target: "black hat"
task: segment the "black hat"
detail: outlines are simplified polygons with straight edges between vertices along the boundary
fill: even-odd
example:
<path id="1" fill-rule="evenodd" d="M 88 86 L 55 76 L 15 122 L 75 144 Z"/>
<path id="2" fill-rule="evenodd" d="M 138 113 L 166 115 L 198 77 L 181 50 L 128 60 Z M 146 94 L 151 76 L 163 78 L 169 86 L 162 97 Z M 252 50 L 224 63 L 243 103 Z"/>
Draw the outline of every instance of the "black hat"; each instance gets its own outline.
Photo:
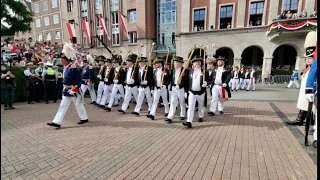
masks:
<path id="1" fill-rule="evenodd" d="M 147 62 L 147 58 L 145 57 L 139 57 L 138 62 Z"/>
<path id="2" fill-rule="evenodd" d="M 198 61 L 202 62 L 203 61 L 202 57 L 198 56 L 195 56 L 191 61 L 191 63 Z"/>
<path id="3" fill-rule="evenodd" d="M 137 58 L 137 55 L 132 53 L 133 54 L 128 55 L 128 56 L 126 60 L 127 61 L 135 62 Z"/>
<path id="4" fill-rule="evenodd" d="M 306 57 L 313 57 L 314 53 L 315 53 L 316 47 L 308 47 L 307 46 L 306 51 L 304 55 Z"/>
<path id="5" fill-rule="evenodd" d="M 64 66 L 60 64 L 56 65 L 59 67 L 63 67 Z"/>
<path id="6" fill-rule="evenodd" d="M 55 53 L 54 58 L 60 58 L 60 57 L 57 53 L 56 55 Z"/>
<path id="7" fill-rule="evenodd" d="M 1 63 L 1 66 L 8 66 L 4 63 Z"/>
<path id="8" fill-rule="evenodd" d="M 84 58 L 83 63 L 88 63 L 88 61 L 89 60 L 85 59 Z"/>
<path id="9" fill-rule="evenodd" d="M 61 59 L 64 59 L 71 62 L 73 61 L 71 59 L 66 57 L 64 53 L 61 53 L 60 56 Z"/>
<path id="10" fill-rule="evenodd" d="M 160 63 L 164 63 L 165 61 L 166 60 L 161 57 L 156 57 L 155 59 L 154 57 L 153 64 Z"/>
<path id="11" fill-rule="evenodd" d="M 221 60 L 225 62 L 226 61 L 225 57 L 219 56 L 220 57 L 216 58 L 217 61 Z"/>
<path id="12" fill-rule="evenodd" d="M 105 62 L 112 63 L 112 59 L 108 58 L 103 62 Z"/>
<path id="13" fill-rule="evenodd" d="M 101 55 L 97 57 L 96 60 L 97 61 L 103 61 L 103 63 L 106 59 L 106 57 L 102 55 Z"/>
<path id="14" fill-rule="evenodd" d="M 184 62 L 182 57 L 178 56 L 174 56 L 173 59 L 173 61 L 175 61 L 183 63 Z"/>
<path id="15" fill-rule="evenodd" d="M 121 63 L 120 59 L 116 57 L 112 57 L 112 62 L 115 63 Z"/>

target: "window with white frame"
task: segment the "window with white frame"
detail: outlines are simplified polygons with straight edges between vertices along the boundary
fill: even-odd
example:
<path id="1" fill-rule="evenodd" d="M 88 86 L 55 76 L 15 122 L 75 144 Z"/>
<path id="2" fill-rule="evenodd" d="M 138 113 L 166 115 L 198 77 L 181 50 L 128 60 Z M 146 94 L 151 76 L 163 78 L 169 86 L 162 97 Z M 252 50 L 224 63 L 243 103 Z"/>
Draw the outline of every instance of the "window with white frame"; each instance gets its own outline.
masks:
<path id="1" fill-rule="evenodd" d="M 129 21 L 130 22 L 136 22 L 137 21 L 136 16 L 136 9 L 130 9 L 132 10 L 128 10 L 128 15 L 129 19 L 128 17 Z"/>
<path id="2" fill-rule="evenodd" d="M 40 18 L 39 18 L 35 20 L 36 24 L 35 22 L 37 28 L 40 28 L 41 26 L 41 22 Z"/>
<path id="3" fill-rule="evenodd" d="M 232 28 L 233 11 L 233 5 L 224 5 L 226 6 L 221 6 L 220 9 L 220 29 Z"/>
<path id="4" fill-rule="evenodd" d="M 60 31 L 55 31 L 55 39 L 60 39 L 61 38 Z"/>
<path id="5" fill-rule="evenodd" d="M 54 14 L 53 17 L 53 24 L 59 24 L 59 14 Z"/>
<path id="6" fill-rule="evenodd" d="M 36 3 L 33 5 L 33 9 L 34 13 L 39 13 L 39 5 L 40 4 Z"/>
<path id="7" fill-rule="evenodd" d="M 97 28 L 96 26 L 97 34 L 98 38 L 101 40 L 101 43 L 98 39 L 97 44 L 99 46 L 101 46 L 103 41 L 103 33 L 104 35 L 102 27 L 99 20 L 98 16 L 96 16 L 96 20 Z"/>
<path id="8" fill-rule="evenodd" d="M 136 44 L 137 42 L 137 32 L 135 31 L 131 32 L 128 32 L 129 36 L 129 44 Z"/>
<path id="9" fill-rule="evenodd" d="M 67 12 L 71 12 L 73 8 L 73 0 L 67 0 Z"/>
<path id="10" fill-rule="evenodd" d="M 262 25 L 262 21 L 264 6 L 264 1 L 259 1 L 257 2 L 251 2 L 250 7 L 250 13 L 249 22 L 249 26 L 258 26 Z"/>
<path id="11" fill-rule="evenodd" d="M 51 4 L 52 8 L 57 8 L 58 6 L 58 0 L 51 0 Z"/>
<path id="12" fill-rule="evenodd" d="M 40 33 L 37 34 L 37 39 L 38 41 L 42 41 L 42 34 Z"/>
<path id="13" fill-rule="evenodd" d="M 43 1 L 42 3 L 42 7 L 43 11 L 49 10 L 48 9 L 48 5 L 47 1 Z"/>
<path id="14" fill-rule="evenodd" d="M 119 0 L 110 0 L 110 3 L 111 11 L 115 11 L 119 10 Z"/>
<path id="15" fill-rule="evenodd" d="M 111 21 L 112 37 L 112 44 L 115 45 L 119 45 L 120 43 L 119 23 L 118 14 L 115 10 L 115 12 L 111 12 Z"/>
<path id="16" fill-rule="evenodd" d="M 292 13 L 297 13 L 298 7 L 298 0 L 283 0 L 283 11 L 288 12 L 286 11 L 290 11 Z"/>
<path id="17" fill-rule="evenodd" d="M 87 11 L 88 12 L 87 0 L 81 0 L 81 17 L 87 17 L 88 15 Z"/>
<path id="18" fill-rule="evenodd" d="M 46 34 L 46 40 L 49 41 L 51 40 L 51 34 L 52 33 L 48 32 Z"/>
<path id="19" fill-rule="evenodd" d="M 206 15 L 205 10 L 206 9 L 195 9 L 194 11 L 193 24 L 194 30 L 198 31 L 203 30 L 205 30 L 205 18 L 206 20 L 205 13 Z"/>
<path id="20" fill-rule="evenodd" d="M 102 0 L 95 0 L 95 8 L 96 14 L 102 14 L 103 12 L 103 5 Z"/>
<path id="21" fill-rule="evenodd" d="M 49 17 L 47 16 L 45 17 L 44 18 L 44 26 L 49 26 L 50 24 Z"/>

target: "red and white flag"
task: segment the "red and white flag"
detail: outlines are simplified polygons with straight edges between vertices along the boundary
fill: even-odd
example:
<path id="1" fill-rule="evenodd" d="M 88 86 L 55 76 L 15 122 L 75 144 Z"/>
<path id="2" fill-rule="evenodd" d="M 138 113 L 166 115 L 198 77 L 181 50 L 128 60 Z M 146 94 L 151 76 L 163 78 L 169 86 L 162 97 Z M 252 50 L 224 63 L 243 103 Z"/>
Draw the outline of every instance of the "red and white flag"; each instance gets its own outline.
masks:
<path id="1" fill-rule="evenodd" d="M 74 24 L 72 24 L 68 22 L 66 22 L 67 29 L 71 40 L 73 37 L 76 37 L 75 29 Z"/>
<path id="2" fill-rule="evenodd" d="M 89 23 L 84 19 L 82 19 L 82 25 L 86 38 L 88 42 L 88 44 L 91 44 L 91 38 L 90 34 Z"/>
<path id="3" fill-rule="evenodd" d="M 103 30 L 107 36 L 107 37 L 110 41 L 111 39 L 106 28 L 106 27 L 105 23 L 101 17 L 102 16 L 98 16 L 98 17 L 100 24 L 101 25 Z"/>
<path id="4" fill-rule="evenodd" d="M 123 31 L 126 35 L 129 40 L 129 37 L 126 25 L 124 18 L 124 17 L 118 10 L 118 16 L 120 20 L 122 27 Z"/>

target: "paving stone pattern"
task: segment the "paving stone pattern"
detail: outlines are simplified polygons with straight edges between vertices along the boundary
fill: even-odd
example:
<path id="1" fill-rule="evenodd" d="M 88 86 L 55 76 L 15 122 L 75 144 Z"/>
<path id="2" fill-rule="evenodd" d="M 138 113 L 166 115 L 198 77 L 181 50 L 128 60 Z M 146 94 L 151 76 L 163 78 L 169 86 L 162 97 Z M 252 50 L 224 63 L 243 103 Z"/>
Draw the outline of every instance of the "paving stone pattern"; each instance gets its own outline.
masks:
<path id="1" fill-rule="evenodd" d="M 154 122 L 146 117 L 146 107 L 144 106 L 141 115 L 137 117 L 129 113 L 123 115 L 116 111 L 118 107 L 109 112 L 105 111 L 94 106 L 86 107 L 89 117 L 89 123 L 81 125 L 76 124 L 79 120 L 73 105 L 71 105 L 61 129 L 57 129 L 47 126 L 46 123 L 52 120 L 58 108 L 58 103 L 28 105 L 24 103 L 19 103 L 15 105 L 17 109 L 10 111 L 2 111 L 1 116 L 1 179 L 124 179 L 193 179 L 197 180 L 220 179 L 236 180 L 261 179 L 297 179 L 301 180 L 316 179 L 316 165 L 294 135 L 282 121 L 268 102 L 248 102 L 232 100 L 226 102 L 225 114 L 212 117 L 206 116 L 203 123 L 195 122 L 192 129 L 185 128 L 177 116 L 173 124 L 166 124 L 163 116 L 164 108 L 159 108 Z M 291 110 L 286 107 L 294 107 L 295 102 L 273 103 L 290 118 L 294 113 L 296 117 L 297 109 Z M 128 112 L 132 111 L 134 106 L 132 104 Z"/>

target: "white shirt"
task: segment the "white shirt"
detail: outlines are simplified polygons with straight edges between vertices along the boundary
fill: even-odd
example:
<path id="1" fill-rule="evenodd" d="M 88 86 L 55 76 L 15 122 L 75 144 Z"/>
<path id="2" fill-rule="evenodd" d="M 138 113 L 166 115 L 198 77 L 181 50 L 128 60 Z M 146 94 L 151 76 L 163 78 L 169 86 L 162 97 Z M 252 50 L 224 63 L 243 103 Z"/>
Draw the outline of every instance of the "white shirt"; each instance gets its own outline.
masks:
<path id="1" fill-rule="evenodd" d="M 157 87 L 161 87 L 162 75 L 163 71 L 162 73 L 162 68 L 158 68 L 156 71 L 156 83 Z"/>
<path id="2" fill-rule="evenodd" d="M 237 79 L 238 77 L 238 71 L 235 71 L 234 74 L 234 78 Z"/>
<path id="3" fill-rule="evenodd" d="M 129 81 L 131 78 L 131 73 L 133 69 L 132 67 L 128 67 L 126 78 L 126 82 L 130 82 Z"/>
<path id="4" fill-rule="evenodd" d="M 251 71 L 250 74 L 250 78 L 254 77 L 253 76 L 254 71 Z"/>
<path id="5" fill-rule="evenodd" d="M 142 80 L 144 69 L 145 71 L 145 67 L 143 67 L 139 69 L 139 74 L 142 81 L 145 81 L 143 80 Z"/>
<path id="6" fill-rule="evenodd" d="M 245 75 L 245 79 L 247 77 L 249 72 L 246 72 Z"/>
<path id="7" fill-rule="evenodd" d="M 192 86 L 191 90 L 194 91 L 201 91 L 201 81 L 200 83 L 201 77 L 201 68 L 197 68 L 196 70 L 195 68 L 193 74 L 192 79 L 193 77 L 192 82 Z"/>
<path id="8" fill-rule="evenodd" d="M 222 75 L 224 68 L 225 67 L 218 67 L 216 71 L 215 84 L 218 85 L 222 85 Z"/>
<path id="9" fill-rule="evenodd" d="M 180 77 L 181 68 L 176 68 L 175 71 L 175 75 L 174 84 L 177 84 L 178 83 L 179 75 Z"/>

